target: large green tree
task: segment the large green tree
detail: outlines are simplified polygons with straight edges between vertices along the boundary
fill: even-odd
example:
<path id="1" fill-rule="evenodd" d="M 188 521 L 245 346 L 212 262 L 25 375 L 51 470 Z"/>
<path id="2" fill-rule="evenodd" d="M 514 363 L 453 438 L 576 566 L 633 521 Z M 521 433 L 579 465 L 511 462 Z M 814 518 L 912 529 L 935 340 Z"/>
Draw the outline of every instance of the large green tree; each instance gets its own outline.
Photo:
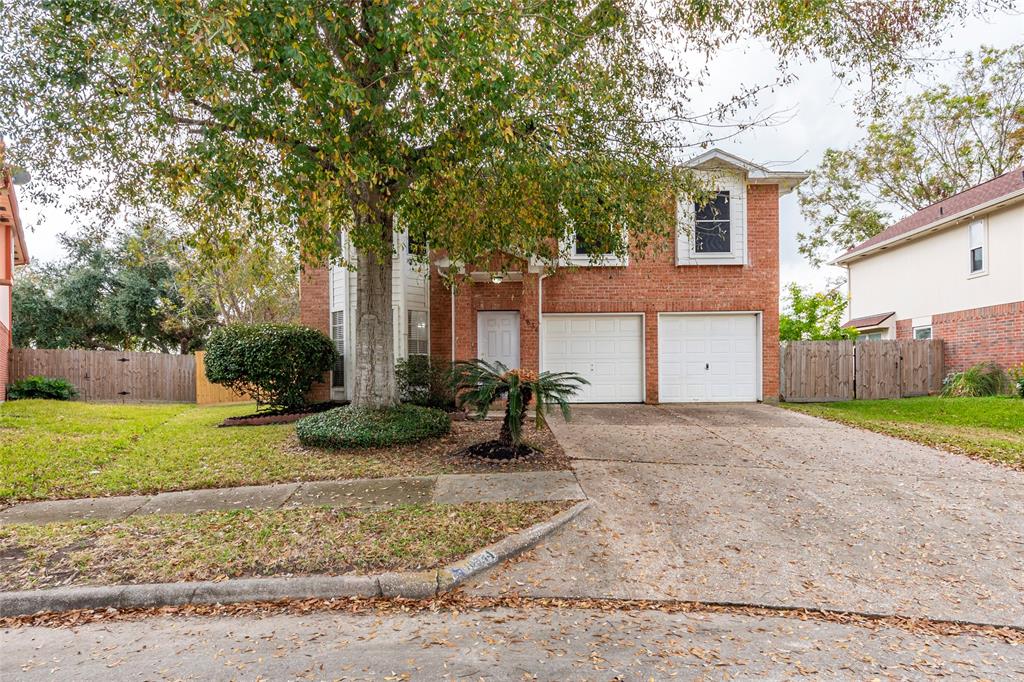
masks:
<path id="1" fill-rule="evenodd" d="M 391 255 L 396 214 L 416 237 L 466 263 L 494 250 L 554 257 L 561 239 L 571 232 L 622 252 L 673 230 L 665 197 L 697 189 L 676 166 L 692 97 L 700 94 L 702 78 L 737 78 L 686 66 L 706 62 L 719 48 L 753 39 L 769 44 L 785 64 L 794 56 L 823 57 L 875 80 L 900 71 L 905 49 L 929 39 L 937 26 L 969 5 L 955 0 L 922 0 L 912 3 L 834 0 L 711 2 L 704 0 L 260 0 L 22 0 L 0 11 L 0 110 L 18 158 L 57 191 L 69 183 L 98 183 L 94 207 L 147 202 L 198 204 L 247 213 L 250 226 L 285 225 L 313 264 L 338 255 L 335 234 L 343 229 L 354 248 L 358 283 L 354 404 L 381 406 L 397 401 L 392 348 Z"/>
<path id="2" fill-rule="evenodd" d="M 779 323 L 780 340 L 785 341 L 816 340 L 832 340 L 855 339 L 858 334 L 856 329 L 844 328 L 842 324 L 848 302 L 837 286 L 822 292 L 814 292 L 791 282 L 786 288 L 786 295 Z"/>
<path id="3" fill-rule="evenodd" d="M 1002 50 L 987 48 L 966 55 L 955 77 L 909 97 L 881 99 L 866 127 L 866 137 L 848 150 L 827 149 L 823 161 L 798 190 L 802 211 L 813 229 L 798 235 L 799 251 L 815 266 L 884 230 L 897 214 L 908 214 L 997 176 L 1024 162 L 1024 44 Z"/>
<path id="4" fill-rule="evenodd" d="M 88 233 L 61 238 L 68 257 L 56 263 L 34 266 L 16 278 L 13 294 L 14 344 L 22 347 L 174 352 L 188 353 L 200 347 L 216 322 L 216 311 L 208 299 L 189 300 L 182 292 L 176 277 L 180 265 L 168 257 L 168 239 L 163 231 L 148 221 L 140 221 L 110 244 L 102 234 Z"/>

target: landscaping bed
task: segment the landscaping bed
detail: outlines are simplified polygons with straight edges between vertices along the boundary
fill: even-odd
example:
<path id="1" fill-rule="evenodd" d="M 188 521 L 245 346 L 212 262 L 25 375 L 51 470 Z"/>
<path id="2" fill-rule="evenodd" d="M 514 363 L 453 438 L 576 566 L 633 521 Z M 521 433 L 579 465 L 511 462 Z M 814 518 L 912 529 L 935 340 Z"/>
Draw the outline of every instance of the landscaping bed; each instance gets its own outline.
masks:
<path id="1" fill-rule="evenodd" d="M 935 397 L 920 397 L 890 400 L 862 400 L 841 402 L 804 404 L 780 403 L 781 407 L 958 453 L 1024 469 L 1024 400 L 1007 397 L 946 398 Z"/>
<path id="2" fill-rule="evenodd" d="M 428 570 L 456 561 L 508 535 L 545 520 L 570 506 L 571 502 L 510 502 L 451 505 L 410 505 L 383 511 L 350 511 L 313 507 L 284 510 L 247 510 L 133 517 L 117 522 L 85 521 L 47 524 L 42 526 L 12 524 L 0 527 L 0 590 L 17 590 L 73 585 L 123 584 L 207 580 L 263 576 L 364 574 L 390 570 Z"/>
<path id="3" fill-rule="evenodd" d="M 453 455 L 459 450 L 497 436 L 501 422 L 453 421 L 449 434 L 402 446 L 332 450 L 300 446 L 292 424 L 222 429 L 217 427 L 225 418 L 252 413 L 252 404 L 201 407 L 189 404 L 155 405 L 125 405 L 37 400 L 25 400 L 0 404 L 0 434 L 5 450 L 0 466 L 0 505 L 18 501 L 152 493 L 166 491 L 333 479 L 389 477 L 496 471 L 520 471 L 568 468 L 568 460 L 548 430 L 535 431 L 531 423 L 524 430 L 527 441 L 544 454 L 521 461 L 494 463 Z"/>
<path id="4" fill-rule="evenodd" d="M 308 405 L 301 408 L 267 410 L 239 416 L 228 417 L 218 426 L 222 427 L 245 426 L 257 426 L 295 422 L 306 416 L 330 410 L 346 403 L 329 401 Z"/>

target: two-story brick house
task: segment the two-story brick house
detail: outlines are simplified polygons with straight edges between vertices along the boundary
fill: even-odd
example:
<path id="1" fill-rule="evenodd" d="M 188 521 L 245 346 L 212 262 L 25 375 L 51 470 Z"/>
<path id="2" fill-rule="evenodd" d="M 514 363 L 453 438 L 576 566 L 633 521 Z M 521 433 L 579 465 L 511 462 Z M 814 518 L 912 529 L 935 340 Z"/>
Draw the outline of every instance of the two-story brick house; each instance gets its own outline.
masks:
<path id="1" fill-rule="evenodd" d="M 495 259 L 486 266 L 457 265 L 434 253 L 428 267 L 416 265 L 408 256 L 408 245 L 398 239 L 394 280 L 395 349 L 397 358 L 421 352 L 445 360 L 480 358 L 540 371 L 576 371 L 591 382 L 576 398 L 581 402 L 651 402 L 754 401 L 778 397 L 779 198 L 795 188 L 806 174 L 774 171 L 716 149 L 696 157 L 689 164 L 708 178 L 718 194 L 706 207 L 677 201 L 677 229 L 671 243 L 624 259 L 587 253 L 584 244 L 565 243 L 566 258 L 554 267 L 512 259 Z M 348 311 L 354 310 L 354 274 L 339 268 L 306 271 L 302 281 L 301 318 L 304 323 L 331 333 L 344 357 L 332 377 L 332 396 L 344 399 L 352 365 Z M 454 290 L 439 274 L 456 267 Z"/>
<path id="2" fill-rule="evenodd" d="M 9 369 L 13 330 L 12 315 L 12 291 L 15 266 L 27 264 L 28 258 L 23 227 L 20 218 L 14 183 L 14 178 L 9 167 L 0 164 L 0 402 L 5 400 L 10 373 Z M 4 150 L 0 140 L 0 153 Z"/>

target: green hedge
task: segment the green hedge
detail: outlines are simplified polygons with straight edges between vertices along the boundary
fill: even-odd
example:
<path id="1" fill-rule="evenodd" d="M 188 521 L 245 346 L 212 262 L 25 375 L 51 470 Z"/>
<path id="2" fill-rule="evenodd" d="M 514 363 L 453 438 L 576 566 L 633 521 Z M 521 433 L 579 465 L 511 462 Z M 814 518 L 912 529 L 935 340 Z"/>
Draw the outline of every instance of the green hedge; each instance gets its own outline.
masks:
<path id="1" fill-rule="evenodd" d="M 404 404 L 396 407 L 385 409 L 360 408 L 345 406 L 305 417 L 296 423 L 296 432 L 300 442 L 308 446 L 338 449 L 364 447 L 384 447 L 409 443 L 446 434 L 450 431 L 451 423 L 449 415 L 441 410 L 408 404 Z"/>
<path id="2" fill-rule="evenodd" d="M 8 400 L 30 399 L 70 400 L 77 396 L 78 392 L 72 383 L 62 378 L 49 378 L 42 376 L 31 376 L 24 379 L 13 382 L 8 386 L 7 396 Z"/>
<path id="3" fill-rule="evenodd" d="M 251 395 L 258 403 L 283 408 L 296 408 L 305 405 L 307 394 L 315 382 L 321 380 L 334 363 L 336 355 L 333 342 L 322 331 L 298 325 L 274 324 L 231 324 L 215 330 L 208 339 L 204 361 L 206 378 L 210 381 L 225 386 L 241 395 Z"/>

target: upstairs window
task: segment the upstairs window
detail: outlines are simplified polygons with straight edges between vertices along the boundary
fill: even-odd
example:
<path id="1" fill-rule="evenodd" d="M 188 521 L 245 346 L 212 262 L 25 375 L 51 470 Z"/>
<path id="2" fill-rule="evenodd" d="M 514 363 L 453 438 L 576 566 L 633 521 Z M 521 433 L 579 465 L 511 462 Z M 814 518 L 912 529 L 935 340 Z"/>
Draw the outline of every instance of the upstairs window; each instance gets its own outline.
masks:
<path id="1" fill-rule="evenodd" d="M 407 346 L 409 355 L 429 355 L 428 321 L 428 313 L 425 311 L 409 310 L 408 315 L 408 342 Z"/>
<path id="2" fill-rule="evenodd" d="M 411 256 L 419 258 L 424 257 L 427 253 L 427 244 L 421 235 L 414 235 L 411 231 L 408 236 L 408 251 Z"/>
<path id="3" fill-rule="evenodd" d="M 694 249 L 696 253 L 731 253 L 730 191 L 718 191 L 706 204 L 695 203 Z"/>
<path id="4" fill-rule="evenodd" d="M 986 259 L 985 248 L 986 236 L 985 223 L 982 221 L 977 221 L 969 224 L 969 246 L 970 274 L 983 273 L 986 268 Z"/>

